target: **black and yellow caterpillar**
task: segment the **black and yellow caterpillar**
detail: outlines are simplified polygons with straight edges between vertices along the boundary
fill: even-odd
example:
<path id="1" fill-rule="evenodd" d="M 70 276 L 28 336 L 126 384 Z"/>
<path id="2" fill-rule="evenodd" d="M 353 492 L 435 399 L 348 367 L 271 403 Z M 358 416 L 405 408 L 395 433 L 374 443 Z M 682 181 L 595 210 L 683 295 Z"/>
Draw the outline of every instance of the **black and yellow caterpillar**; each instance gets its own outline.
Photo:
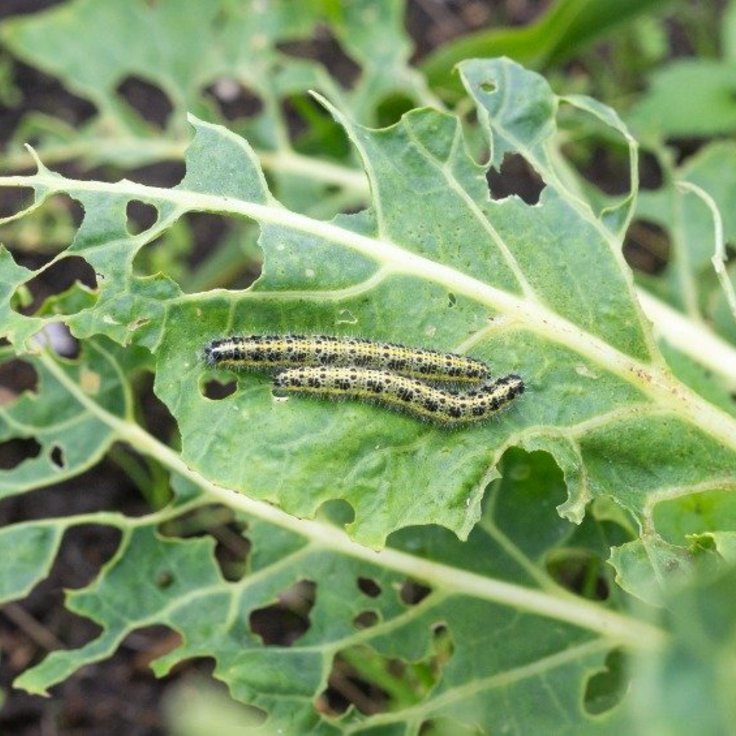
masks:
<path id="1" fill-rule="evenodd" d="M 404 346 L 399 344 L 321 335 L 246 335 L 214 340 L 205 347 L 204 356 L 209 365 L 240 369 L 274 371 L 273 385 L 278 391 L 334 399 L 357 399 L 379 404 L 443 426 L 460 426 L 483 421 L 505 407 L 525 390 L 523 379 L 513 374 L 491 381 L 488 366 L 479 360 L 460 355 Z M 463 391 L 436 387 L 430 383 L 475 383 L 471 389 Z"/>

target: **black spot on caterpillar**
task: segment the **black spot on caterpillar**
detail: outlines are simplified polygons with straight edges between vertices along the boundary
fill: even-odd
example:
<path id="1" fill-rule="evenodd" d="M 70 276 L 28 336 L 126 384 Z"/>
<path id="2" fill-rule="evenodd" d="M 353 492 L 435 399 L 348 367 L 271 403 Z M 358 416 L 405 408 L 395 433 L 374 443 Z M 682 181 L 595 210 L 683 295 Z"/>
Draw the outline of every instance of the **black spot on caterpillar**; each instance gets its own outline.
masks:
<path id="1" fill-rule="evenodd" d="M 265 370 L 311 366 L 363 367 L 388 371 L 426 381 L 462 383 L 480 383 L 489 379 L 489 367 L 481 361 L 461 355 L 409 347 L 394 343 L 374 342 L 367 339 L 318 335 L 313 336 L 295 335 L 246 335 L 214 340 L 205 347 L 204 356 L 208 364 L 239 369 Z"/>
<path id="2" fill-rule="evenodd" d="M 393 372 L 359 367 L 311 366 L 285 369 L 274 377 L 273 385 L 279 391 L 336 399 L 353 398 L 377 403 L 443 426 L 460 426 L 483 421 L 505 407 L 517 396 L 524 392 L 524 382 L 518 375 L 509 375 L 465 392 L 458 392 L 435 387 L 418 380 L 399 375 Z"/>

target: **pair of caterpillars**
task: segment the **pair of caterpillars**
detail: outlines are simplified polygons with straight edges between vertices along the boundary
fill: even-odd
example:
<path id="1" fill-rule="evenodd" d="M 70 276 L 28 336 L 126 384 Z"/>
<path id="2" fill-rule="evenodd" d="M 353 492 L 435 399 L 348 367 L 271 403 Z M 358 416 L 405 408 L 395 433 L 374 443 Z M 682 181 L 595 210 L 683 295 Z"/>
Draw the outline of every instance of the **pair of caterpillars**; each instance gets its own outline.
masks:
<path id="1" fill-rule="evenodd" d="M 461 426 L 482 421 L 506 406 L 525 390 L 521 377 L 513 374 L 491 381 L 486 363 L 455 353 L 446 353 L 363 339 L 327 336 L 277 335 L 247 335 L 214 340 L 205 349 L 205 359 L 209 365 L 249 370 L 274 371 L 273 385 L 277 390 L 334 399 L 351 398 L 377 403 L 443 426 Z M 432 383 L 471 384 L 472 388 L 462 391 L 437 387 Z"/>

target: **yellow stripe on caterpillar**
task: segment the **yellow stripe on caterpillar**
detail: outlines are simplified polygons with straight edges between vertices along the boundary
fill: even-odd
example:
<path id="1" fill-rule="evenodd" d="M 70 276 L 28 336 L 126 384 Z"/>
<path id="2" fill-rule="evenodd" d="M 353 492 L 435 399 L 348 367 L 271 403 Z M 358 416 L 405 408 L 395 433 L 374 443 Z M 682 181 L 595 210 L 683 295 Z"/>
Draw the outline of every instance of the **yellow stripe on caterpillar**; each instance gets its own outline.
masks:
<path id="1" fill-rule="evenodd" d="M 427 381 L 461 383 L 481 383 L 489 379 L 489 367 L 481 361 L 461 355 L 409 347 L 394 343 L 378 342 L 357 338 L 316 335 L 247 335 L 229 337 L 212 341 L 204 350 L 205 359 L 209 365 L 249 370 L 266 370 L 310 366 L 354 366 L 390 371 L 406 376 Z"/>
<path id="2" fill-rule="evenodd" d="M 517 396 L 524 392 L 524 382 L 518 375 L 509 375 L 466 392 L 445 390 L 389 371 L 352 367 L 319 366 L 287 369 L 277 374 L 273 380 L 274 387 L 279 391 L 336 399 L 357 399 L 376 403 L 443 426 L 460 426 L 483 421 L 505 407 Z"/>

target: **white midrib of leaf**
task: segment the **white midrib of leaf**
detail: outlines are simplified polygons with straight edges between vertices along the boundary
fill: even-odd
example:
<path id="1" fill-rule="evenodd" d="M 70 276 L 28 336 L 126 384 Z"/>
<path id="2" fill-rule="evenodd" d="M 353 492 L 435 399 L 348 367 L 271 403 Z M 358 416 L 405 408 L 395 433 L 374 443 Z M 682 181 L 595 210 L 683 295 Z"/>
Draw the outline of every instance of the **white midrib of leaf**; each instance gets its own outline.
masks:
<path id="1" fill-rule="evenodd" d="M 365 176 L 361 171 L 310 156 L 303 155 L 289 148 L 282 148 L 274 151 L 258 150 L 257 157 L 264 169 L 291 175 L 307 177 L 312 180 L 343 188 L 359 196 L 365 197 L 368 193 Z M 117 135 L 112 139 L 104 138 L 105 158 L 121 157 L 130 153 L 135 154 L 143 160 L 157 161 L 166 160 L 183 160 L 191 142 L 189 138 L 180 141 L 161 138 L 143 138 L 130 135 L 126 136 Z M 83 139 L 78 141 L 49 144 L 42 148 L 43 160 L 47 166 L 65 163 L 71 160 L 96 160 L 100 158 L 100 139 Z M 29 151 L 19 151 L 2 158 L 3 168 L 9 171 L 23 170 L 33 167 L 37 160 Z"/>
<path id="2" fill-rule="evenodd" d="M 251 499 L 243 494 L 218 486 L 188 467 L 177 453 L 145 431 L 131 419 L 122 418 L 108 412 L 82 390 L 47 351 L 40 353 L 40 359 L 48 370 L 87 411 L 110 427 L 121 441 L 128 442 L 139 451 L 147 454 L 175 473 L 193 482 L 209 496 L 225 505 L 279 526 L 309 540 L 313 545 L 393 570 L 418 580 L 427 582 L 448 594 L 465 595 L 505 605 L 548 618 L 558 619 L 598 633 L 610 641 L 641 650 L 655 650 L 665 642 L 665 633 L 659 629 L 636 619 L 619 614 L 568 593 L 560 589 L 557 595 L 494 579 L 388 548 L 376 551 L 355 543 L 342 530 L 324 523 L 295 518 L 268 503 Z M 103 513 L 102 518 L 111 524 L 123 523 L 124 517 Z"/>
<path id="3" fill-rule="evenodd" d="M 664 364 L 654 365 L 638 361 L 548 309 L 538 301 L 522 298 L 494 287 L 457 270 L 413 253 L 392 242 L 362 235 L 338 226 L 289 211 L 277 203 L 264 205 L 229 198 L 175 189 L 151 187 L 124 180 L 114 183 L 69 180 L 42 168 L 36 175 L 24 177 L 0 177 L 0 186 L 39 187 L 71 193 L 86 191 L 109 192 L 145 201 L 163 200 L 179 207 L 181 211 L 200 210 L 229 214 L 284 227 L 346 247 L 380 264 L 385 276 L 392 273 L 410 275 L 436 283 L 505 315 L 507 319 L 544 339 L 564 346 L 609 372 L 633 384 L 653 401 L 658 411 L 666 410 L 697 426 L 727 447 L 736 450 L 736 420 L 677 381 Z M 198 298 L 191 295 L 182 299 Z"/>
<path id="4" fill-rule="evenodd" d="M 674 347 L 711 371 L 725 377 L 731 386 L 736 386 L 736 374 L 733 369 L 736 364 L 736 349 L 716 335 L 702 322 L 693 321 L 648 292 L 636 287 L 637 298 L 645 314 L 654 325 L 656 333 Z M 263 168 L 306 176 L 312 179 L 343 187 L 362 199 L 370 194 L 365 174 L 354 169 L 298 154 L 290 150 L 280 150 L 275 152 L 258 151 L 257 156 Z M 119 142 L 123 149 L 138 151 L 141 147 L 153 158 L 183 159 L 190 140 L 172 143 L 146 139 L 131 138 Z M 65 161 L 70 158 L 83 157 L 97 151 L 98 143 L 82 141 L 75 144 L 66 143 L 43 148 L 44 158 L 48 161 Z M 30 148 L 29 151 L 6 159 L 8 169 L 22 169 L 40 161 Z M 7 222 L 12 218 L 8 218 L 0 222 Z M 17 186 L 9 182 L 7 186 Z M 714 263 L 718 258 L 718 253 L 714 258 Z M 604 238 L 609 235 L 603 231 Z"/>

